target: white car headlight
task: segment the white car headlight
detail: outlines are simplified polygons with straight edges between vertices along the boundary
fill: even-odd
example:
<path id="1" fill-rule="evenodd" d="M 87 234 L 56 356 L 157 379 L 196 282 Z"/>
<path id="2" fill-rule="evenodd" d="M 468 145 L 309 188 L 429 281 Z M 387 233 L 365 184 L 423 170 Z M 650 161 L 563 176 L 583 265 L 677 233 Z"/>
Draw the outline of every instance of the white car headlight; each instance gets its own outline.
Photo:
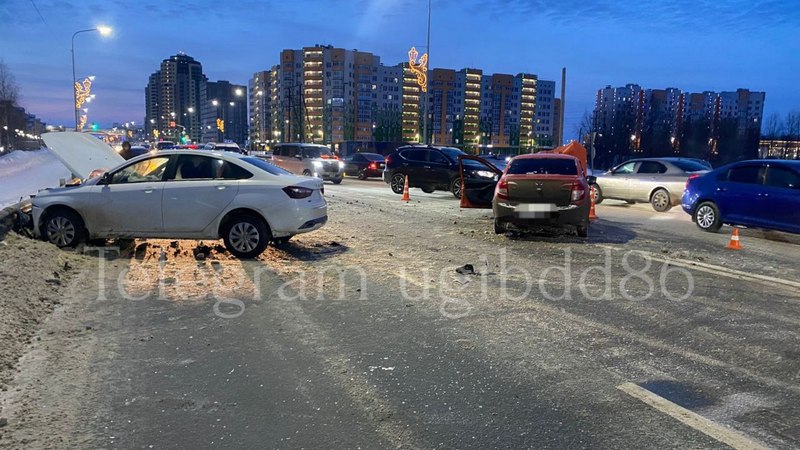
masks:
<path id="1" fill-rule="evenodd" d="M 316 168 L 321 168 L 322 166 L 322 162 L 320 161 L 312 161 L 313 166 Z"/>
<path id="2" fill-rule="evenodd" d="M 338 163 L 340 169 L 343 169 L 345 165 L 345 163 L 343 161 L 339 160 Z"/>
<path id="3" fill-rule="evenodd" d="M 494 172 L 483 170 L 479 170 L 474 173 L 478 176 L 485 178 L 494 178 L 495 176 Z"/>

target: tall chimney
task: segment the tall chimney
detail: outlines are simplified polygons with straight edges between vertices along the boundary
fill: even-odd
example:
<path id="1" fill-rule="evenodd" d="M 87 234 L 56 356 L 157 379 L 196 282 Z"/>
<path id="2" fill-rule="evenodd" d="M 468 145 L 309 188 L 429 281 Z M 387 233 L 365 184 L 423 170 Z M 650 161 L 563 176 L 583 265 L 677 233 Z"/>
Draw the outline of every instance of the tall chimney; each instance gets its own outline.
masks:
<path id="1" fill-rule="evenodd" d="M 564 125 L 565 109 L 566 105 L 565 100 L 566 73 L 566 68 L 562 67 L 561 88 L 560 116 L 558 119 L 560 122 L 558 141 L 558 146 L 563 145 L 564 137 Z"/>

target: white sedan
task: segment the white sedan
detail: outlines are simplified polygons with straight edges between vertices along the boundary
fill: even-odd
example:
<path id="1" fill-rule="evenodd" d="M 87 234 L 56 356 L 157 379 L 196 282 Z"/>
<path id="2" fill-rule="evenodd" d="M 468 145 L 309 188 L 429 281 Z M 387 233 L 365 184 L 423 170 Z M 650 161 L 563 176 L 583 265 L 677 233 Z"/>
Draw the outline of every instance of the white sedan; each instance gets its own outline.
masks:
<path id="1" fill-rule="evenodd" d="M 32 200 L 34 233 L 60 247 L 72 247 L 85 239 L 114 238 L 222 239 L 230 253 L 241 258 L 253 258 L 262 253 L 270 242 L 282 243 L 289 240 L 293 235 L 313 231 L 323 226 L 327 220 L 327 204 L 323 196 L 323 182 L 318 179 L 297 176 L 257 158 L 226 152 L 213 152 L 190 150 L 172 150 L 139 156 L 79 185 L 40 191 Z"/>

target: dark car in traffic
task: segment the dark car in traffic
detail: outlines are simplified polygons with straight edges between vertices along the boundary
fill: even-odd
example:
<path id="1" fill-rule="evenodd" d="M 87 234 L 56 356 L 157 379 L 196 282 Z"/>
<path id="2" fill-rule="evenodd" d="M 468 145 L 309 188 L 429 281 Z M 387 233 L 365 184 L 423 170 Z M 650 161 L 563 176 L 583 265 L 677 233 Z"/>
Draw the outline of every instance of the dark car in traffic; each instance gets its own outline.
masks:
<path id="1" fill-rule="evenodd" d="M 356 176 L 360 179 L 364 180 L 370 177 L 381 177 L 385 166 L 385 159 L 382 155 L 375 153 L 356 153 L 346 157 L 344 160 L 345 165 L 344 170 L 345 175 L 352 176 Z"/>
<path id="2" fill-rule="evenodd" d="M 384 181 L 389 184 L 393 192 L 402 195 L 406 176 L 410 187 L 422 188 L 423 192 L 430 193 L 439 190 L 451 192 L 456 198 L 461 198 L 461 181 L 459 169 L 459 157 L 466 155 L 463 151 L 453 147 L 421 146 L 403 146 L 386 157 L 386 165 L 383 175 Z M 470 161 L 465 161 L 464 168 L 467 176 L 491 179 L 495 177 L 494 173 L 488 170 L 483 166 Z"/>
<path id="3" fill-rule="evenodd" d="M 800 234 L 800 161 L 780 160 L 750 160 L 733 163 L 688 180 L 682 198 L 682 208 L 689 214 L 700 229 L 711 232 L 717 232 L 723 224 L 760 228 Z"/>
<path id="4" fill-rule="evenodd" d="M 462 169 L 469 166 L 481 165 L 484 169 L 495 173 L 495 180 L 479 177 L 471 177 L 465 174 L 463 178 L 463 196 L 461 202 L 462 208 L 493 208 L 494 233 L 501 234 L 511 228 L 524 229 L 547 226 L 574 227 L 579 237 L 588 237 L 590 203 L 588 186 L 594 181 L 593 177 L 587 177 L 578 159 L 570 155 L 541 152 L 517 156 L 511 159 L 502 171 L 483 158 L 471 156 L 463 156 L 459 158 Z"/>

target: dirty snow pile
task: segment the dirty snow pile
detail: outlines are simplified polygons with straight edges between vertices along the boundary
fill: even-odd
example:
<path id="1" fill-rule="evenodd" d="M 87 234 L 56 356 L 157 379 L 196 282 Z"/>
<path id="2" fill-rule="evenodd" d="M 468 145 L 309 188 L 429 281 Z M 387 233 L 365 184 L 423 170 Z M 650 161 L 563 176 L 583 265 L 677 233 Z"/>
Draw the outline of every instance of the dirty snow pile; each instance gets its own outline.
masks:
<path id="1" fill-rule="evenodd" d="M 25 238 L 11 232 L 0 244 L 0 343 L 0 390 L 5 390 L 8 383 L 13 377 L 13 370 L 20 356 L 25 353 L 25 349 L 48 316 L 61 302 L 68 283 L 78 272 L 78 268 L 84 266 L 87 257 L 72 253 L 65 252 L 50 244 Z"/>
<path id="2" fill-rule="evenodd" d="M 0 158 L 0 208 L 19 202 L 21 198 L 25 199 L 41 189 L 51 187 L 58 187 L 60 179 L 71 179 L 69 170 L 47 149 L 33 151 L 14 151 Z"/>

